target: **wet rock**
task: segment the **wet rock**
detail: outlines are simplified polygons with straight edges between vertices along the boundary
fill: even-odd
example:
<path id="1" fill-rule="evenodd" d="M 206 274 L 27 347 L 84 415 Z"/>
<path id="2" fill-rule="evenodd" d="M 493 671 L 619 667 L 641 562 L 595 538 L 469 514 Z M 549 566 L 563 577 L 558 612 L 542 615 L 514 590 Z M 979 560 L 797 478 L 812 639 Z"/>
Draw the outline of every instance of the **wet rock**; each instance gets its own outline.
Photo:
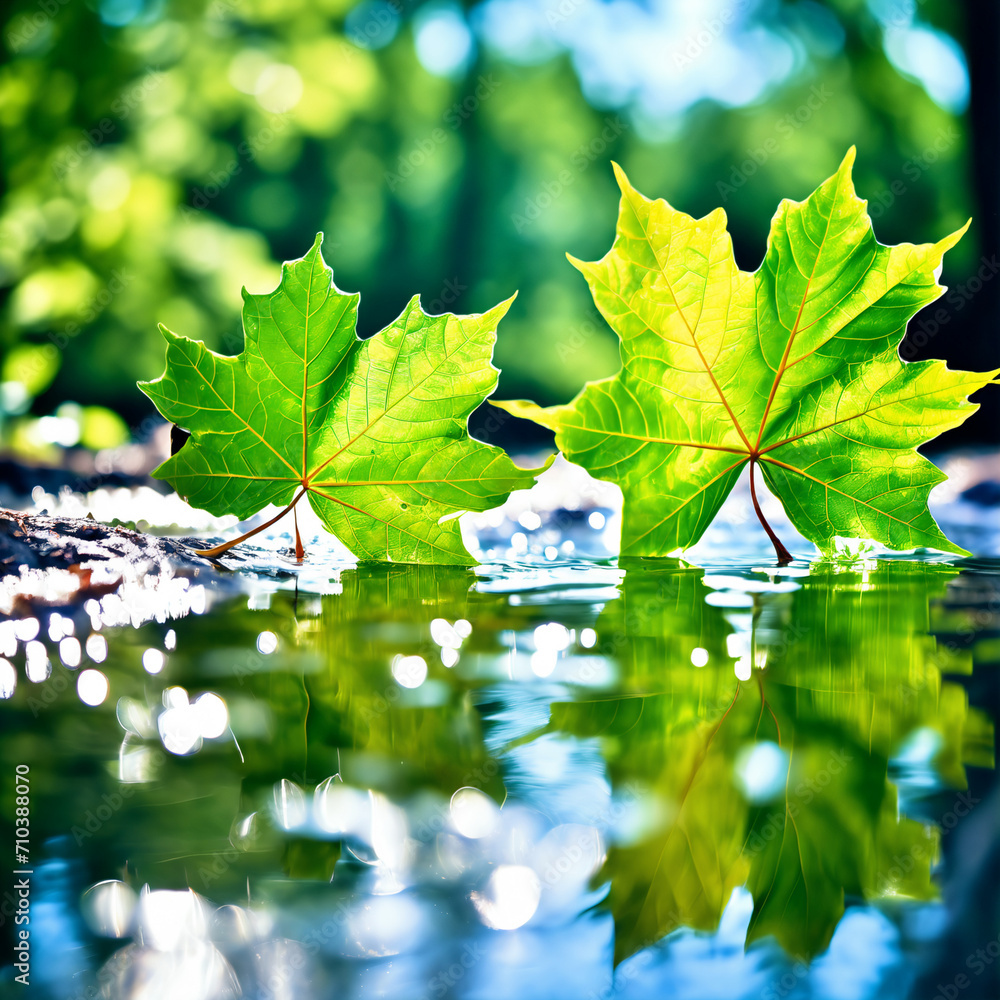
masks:
<path id="1" fill-rule="evenodd" d="M 144 565 L 152 569 L 168 563 L 173 570 L 215 567 L 214 563 L 195 554 L 191 546 L 202 544 L 195 539 L 167 538 L 146 534 L 121 525 L 105 525 L 92 519 L 29 515 L 19 511 L 0 508 L 0 575 L 17 574 L 23 566 L 28 569 L 85 569 L 100 565 L 110 569 L 116 564 L 124 564 L 131 568 Z"/>

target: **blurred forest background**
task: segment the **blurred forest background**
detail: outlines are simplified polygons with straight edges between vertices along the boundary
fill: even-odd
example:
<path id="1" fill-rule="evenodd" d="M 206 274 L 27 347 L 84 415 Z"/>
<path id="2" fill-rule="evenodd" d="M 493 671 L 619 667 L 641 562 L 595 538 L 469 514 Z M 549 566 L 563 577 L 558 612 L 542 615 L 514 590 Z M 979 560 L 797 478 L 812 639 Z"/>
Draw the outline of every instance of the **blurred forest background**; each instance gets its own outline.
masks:
<path id="1" fill-rule="evenodd" d="M 725 207 L 741 267 L 754 270 L 762 257 L 770 219 L 781 197 L 802 198 L 834 171 L 851 144 L 859 149 L 855 178 L 882 242 L 937 240 L 973 216 L 973 229 L 945 262 L 948 296 L 910 326 L 905 358 L 944 357 L 955 367 L 1000 366 L 997 147 L 1000 142 L 1000 6 L 993 0 L 478 0 L 81 0 L 19 0 L 5 5 L 0 93 L 4 192 L 0 212 L 0 280 L 4 293 L 0 331 L 0 450 L 47 465 L 65 461 L 68 449 L 113 449 L 151 435 L 152 407 L 134 383 L 161 373 L 164 349 L 157 322 L 229 354 L 241 350 L 240 288 L 267 291 L 277 283 L 279 261 L 303 255 L 319 229 L 339 287 L 361 293 L 360 333 L 369 336 L 395 317 L 415 291 L 429 311 L 480 311 L 519 289 L 519 298 L 499 330 L 500 394 L 557 403 L 617 366 L 617 341 L 593 308 L 585 283 L 563 254 L 596 259 L 611 246 L 618 198 L 609 160 L 620 161 L 638 188 L 695 215 Z M 988 389 L 983 410 L 947 443 L 998 441 L 1000 409 Z M 472 423 L 482 436 L 513 447 L 540 442 L 526 425 L 485 426 L 482 413 Z"/>

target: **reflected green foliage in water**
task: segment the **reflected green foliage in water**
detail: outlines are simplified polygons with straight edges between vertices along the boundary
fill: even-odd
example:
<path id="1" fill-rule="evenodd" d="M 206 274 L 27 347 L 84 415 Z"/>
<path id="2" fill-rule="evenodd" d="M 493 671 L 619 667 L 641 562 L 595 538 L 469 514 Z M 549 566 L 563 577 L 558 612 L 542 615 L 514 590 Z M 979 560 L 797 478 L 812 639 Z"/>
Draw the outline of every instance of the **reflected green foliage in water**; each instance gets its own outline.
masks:
<path id="1" fill-rule="evenodd" d="M 679 934 L 722 935 L 735 918 L 751 972 L 773 954 L 830 962 L 846 910 L 900 922 L 937 899 L 941 831 L 921 804 L 928 795 L 967 788 L 968 767 L 992 768 L 994 735 L 989 715 L 969 705 L 965 687 L 990 638 L 968 625 L 990 579 L 941 564 L 889 561 L 785 571 L 704 571 L 663 560 L 603 568 L 525 570 L 382 566 L 343 570 L 323 596 L 263 584 L 248 598 L 208 587 L 207 612 L 138 627 L 103 625 L 109 655 L 100 664 L 111 694 L 95 708 L 79 701 L 74 671 L 54 661 L 49 679 L 32 684 L 17 653 L 18 688 L 0 707 L 0 760 L 31 765 L 33 862 L 72 872 L 58 906 L 83 942 L 71 957 L 83 982 L 122 944 L 80 922 L 80 893 L 101 880 L 117 879 L 126 895 L 149 885 L 154 896 L 110 936 L 143 940 L 159 890 L 190 888 L 249 927 L 236 942 L 212 930 L 211 946 L 252 986 L 239 947 L 269 948 L 275 939 L 320 943 L 306 966 L 316 990 L 336 984 L 349 994 L 392 966 L 401 980 L 386 995 L 419 996 L 470 947 L 487 956 L 452 995 L 464 996 L 505 962 L 504 934 L 523 933 L 563 969 L 568 953 L 561 929 L 581 940 L 605 927 L 579 964 L 595 984 L 632 955 L 660 955 Z M 549 970 L 522 988 L 526 996 L 562 996 Z M 74 615 L 81 642 L 103 605 Z M 213 695 L 226 705 L 226 726 L 205 714 Z M 118 950 L 115 977 L 146 952 Z M 401 928 L 419 926 L 435 937 L 422 943 Z M 59 947 L 38 931 L 38 956 Z M 469 787 L 464 816 L 451 797 Z M 743 993 L 759 995 L 762 980 L 750 977 Z M 904 947 L 898 943 L 892 961 L 905 968 Z M 180 974 L 162 947 L 156 960 Z M 745 918 L 732 917 L 738 900 L 746 899 Z"/>
<path id="2" fill-rule="evenodd" d="M 794 955 L 809 957 L 825 949 L 844 910 L 844 898 L 934 898 L 929 869 L 937 854 L 935 829 L 898 813 L 895 787 L 887 779 L 888 760 L 914 730 L 932 730 L 941 740 L 934 760 L 943 781 L 955 788 L 965 788 L 964 763 L 989 763 L 976 748 L 992 744 L 992 726 L 978 713 L 969 711 L 964 690 L 941 675 L 971 673 L 971 655 L 939 645 L 928 633 L 928 602 L 940 598 L 956 571 L 946 566 L 882 561 L 863 571 L 818 567 L 790 594 L 754 594 L 747 607 L 709 606 L 704 599 L 739 591 L 741 580 L 716 576 L 711 591 L 699 572 L 681 568 L 628 570 L 621 601 L 611 604 L 596 626 L 621 663 L 623 695 L 555 704 L 551 725 L 579 736 L 601 735 L 614 782 L 623 789 L 649 789 L 651 831 L 612 851 L 601 877 L 609 879 L 620 959 L 685 925 L 713 930 L 734 887 L 746 883 L 756 900 L 747 941 L 773 935 Z M 914 859 L 901 874 L 893 858 Z"/>
<path id="3" fill-rule="evenodd" d="M 324 598 L 314 638 L 324 664 L 323 671 L 307 679 L 311 701 L 309 727 L 314 743 L 342 748 L 340 768 L 345 780 L 398 793 L 419 788 L 453 789 L 474 783 L 502 802 L 504 795 L 498 766 L 484 746 L 481 717 L 470 694 L 476 687 L 474 674 L 452 673 L 441 664 L 440 650 L 431 639 L 428 626 L 433 619 L 482 621 L 498 615 L 500 600 L 486 600 L 474 593 L 475 575 L 467 570 L 430 567 L 365 567 L 342 574 L 343 595 Z M 404 688 L 393 676 L 393 659 L 401 656 L 420 657 L 427 665 L 427 679 L 413 689 Z M 501 651 L 489 630 L 472 640 L 477 653 L 496 655 Z"/>

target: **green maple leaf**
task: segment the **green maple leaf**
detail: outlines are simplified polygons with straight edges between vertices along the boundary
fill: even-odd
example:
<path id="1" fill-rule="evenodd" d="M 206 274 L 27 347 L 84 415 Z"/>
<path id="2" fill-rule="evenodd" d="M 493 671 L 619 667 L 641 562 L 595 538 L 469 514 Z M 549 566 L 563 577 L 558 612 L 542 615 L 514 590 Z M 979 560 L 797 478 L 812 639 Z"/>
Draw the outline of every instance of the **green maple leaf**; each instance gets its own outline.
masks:
<path id="1" fill-rule="evenodd" d="M 398 319 L 370 339 L 360 341 L 355 333 L 359 295 L 340 292 L 321 256 L 322 233 L 304 258 L 283 265 L 280 286 L 269 295 L 244 294 L 245 351 L 236 357 L 219 356 L 199 343 L 160 328 L 168 343 L 164 376 L 139 385 L 166 418 L 192 433 L 185 445 L 154 472 L 195 505 L 217 515 L 232 514 L 245 519 L 270 504 L 287 505 L 278 518 L 306 495 L 322 521 L 359 559 L 456 564 L 473 563 L 462 542 L 457 516 L 466 510 L 484 510 L 502 504 L 512 490 L 530 487 L 537 470 L 518 469 L 503 451 L 468 437 L 468 414 L 495 389 L 498 371 L 491 362 L 497 324 L 509 307 L 511 299 L 480 315 L 427 315 L 415 296 Z M 217 555 L 246 536 L 205 552 Z"/>
<path id="2" fill-rule="evenodd" d="M 620 337 L 622 369 L 615 377 L 589 384 L 569 405 L 542 408 L 525 400 L 495 404 L 556 431 L 556 446 L 598 478 L 617 482 L 624 494 L 622 555 L 664 556 L 693 545 L 706 530 L 748 463 L 754 506 L 783 563 L 791 558 L 764 520 L 753 484 L 756 465 L 797 529 L 827 554 L 833 551 L 836 536 L 872 539 L 898 550 L 924 546 L 966 554 L 943 535 L 926 506 L 930 489 L 946 477 L 915 448 L 967 418 L 976 408 L 967 397 L 998 374 L 951 371 L 942 361 L 902 362 L 897 350 L 910 317 L 945 291 L 937 282 L 944 252 L 958 241 L 964 229 L 934 244 L 883 246 L 876 241 L 864 202 L 856 196 L 851 177 L 853 148 L 837 172 L 803 202 L 782 201 L 774 218 L 763 265 L 753 274 L 738 269 L 721 208 L 698 220 L 637 192 L 615 165 L 622 193 L 616 238 L 610 252 L 597 263 L 570 260 L 585 274 L 598 309 Z"/>

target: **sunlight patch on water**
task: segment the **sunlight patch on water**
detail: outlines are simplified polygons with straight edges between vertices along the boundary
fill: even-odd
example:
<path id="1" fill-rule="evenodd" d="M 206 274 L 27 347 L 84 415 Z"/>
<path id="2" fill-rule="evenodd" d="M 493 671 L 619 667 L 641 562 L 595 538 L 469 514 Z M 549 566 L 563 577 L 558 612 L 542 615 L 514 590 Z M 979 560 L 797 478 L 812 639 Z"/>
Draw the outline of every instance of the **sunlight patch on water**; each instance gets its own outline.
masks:
<path id="1" fill-rule="evenodd" d="M 147 673 L 154 675 L 159 674 L 163 669 L 165 662 L 165 656 L 159 649 L 153 648 L 147 648 L 142 655 L 142 664 Z"/>
<path id="2" fill-rule="evenodd" d="M 77 690 L 81 701 L 90 706 L 95 707 L 101 705 L 108 696 L 110 688 L 108 679 L 105 674 L 95 668 L 87 668 L 80 673 L 77 683 Z"/>
<path id="3" fill-rule="evenodd" d="M 427 677 L 428 670 L 426 661 L 420 655 L 401 656 L 394 657 L 391 666 L 392 675 L 400 686 L 410 689 L 418 688 L 423 684 Z"/>
<path id="4" fill-rule="evenodd" d="M 755 804 L 765 803 L 775 798 L 781 791 L 787 779 L 789 764 L 788 753 L 774 743 L 764 740 L 747 746 L 736 756 L 734 774 L 737 784 L 747 800 Z"/>
<path id="5" fill-rule="evenodd" d="M 16 689 L 17 683 L 17 673 L 14 667 L 7 659 L 0 657 L 0 698 L 4 699 L 8 699 L 12 697 Z"/>
<path id="6" fill-rule="evenodd" d="M 30 640 L 25 647 L 25 669 L 28 680 L 36 684 L 41 683 L 49 678 L 51 674 L 51 665 L 45 645 L 40 640 Z"/>
<path id="7" fill-rule="evenodd" d="M 94 633 L 87 637 L 85 649 L 88 656 L 94 663 L 101 663 L 106 659 L 108 650 L 107 640 L 104 636 Z"/>
<path id="8" fill-rule="evenodd" d="M 257 650 L 264 655 L 269 655 L 275 652 L 278 647 L 278 638 L 273 632 L 266 630 L 259 633 L 256 642 Z"/>
<path id="9" fill-rule="evenodd" d="M 535 915 L 541 896 L 541 885 L 534 870 L 522 865 L 501 865 L 492 873 L 485 889 L 471 893 L 471 898 L 484 924 L 496 930 L 513 930 L 526 924 Z"/>
<path id="10" fill-rule="evenodd" d="M 138 901 L 135 891 L 128 885 L 118 880 L 106 880 L 90 887 L 83 896 L 81 907 L 86 922 L 94 933 L 104 937 L 121 938 L 131 931 L 135 911 Z"/>
<path id="11" fill-rule="evenodd" d="M 63 664 L 69 668 L 74 668 L 80 666 L 82 653 L 79 640 L 72 636 L 68 636 L 59 640 L 58 644 L 59 656 Z"/>
<path id="12" fill-rule="evenodd" d="M 457 832 L 463 836 L 472 839 L 480 839 L 489 836 L 497 830 L 500 820 L 500 811 L 493 800 L 477 788 L 467 786 L 457 790 L 451 798 L 450 807 L 451 821 Z"/>

